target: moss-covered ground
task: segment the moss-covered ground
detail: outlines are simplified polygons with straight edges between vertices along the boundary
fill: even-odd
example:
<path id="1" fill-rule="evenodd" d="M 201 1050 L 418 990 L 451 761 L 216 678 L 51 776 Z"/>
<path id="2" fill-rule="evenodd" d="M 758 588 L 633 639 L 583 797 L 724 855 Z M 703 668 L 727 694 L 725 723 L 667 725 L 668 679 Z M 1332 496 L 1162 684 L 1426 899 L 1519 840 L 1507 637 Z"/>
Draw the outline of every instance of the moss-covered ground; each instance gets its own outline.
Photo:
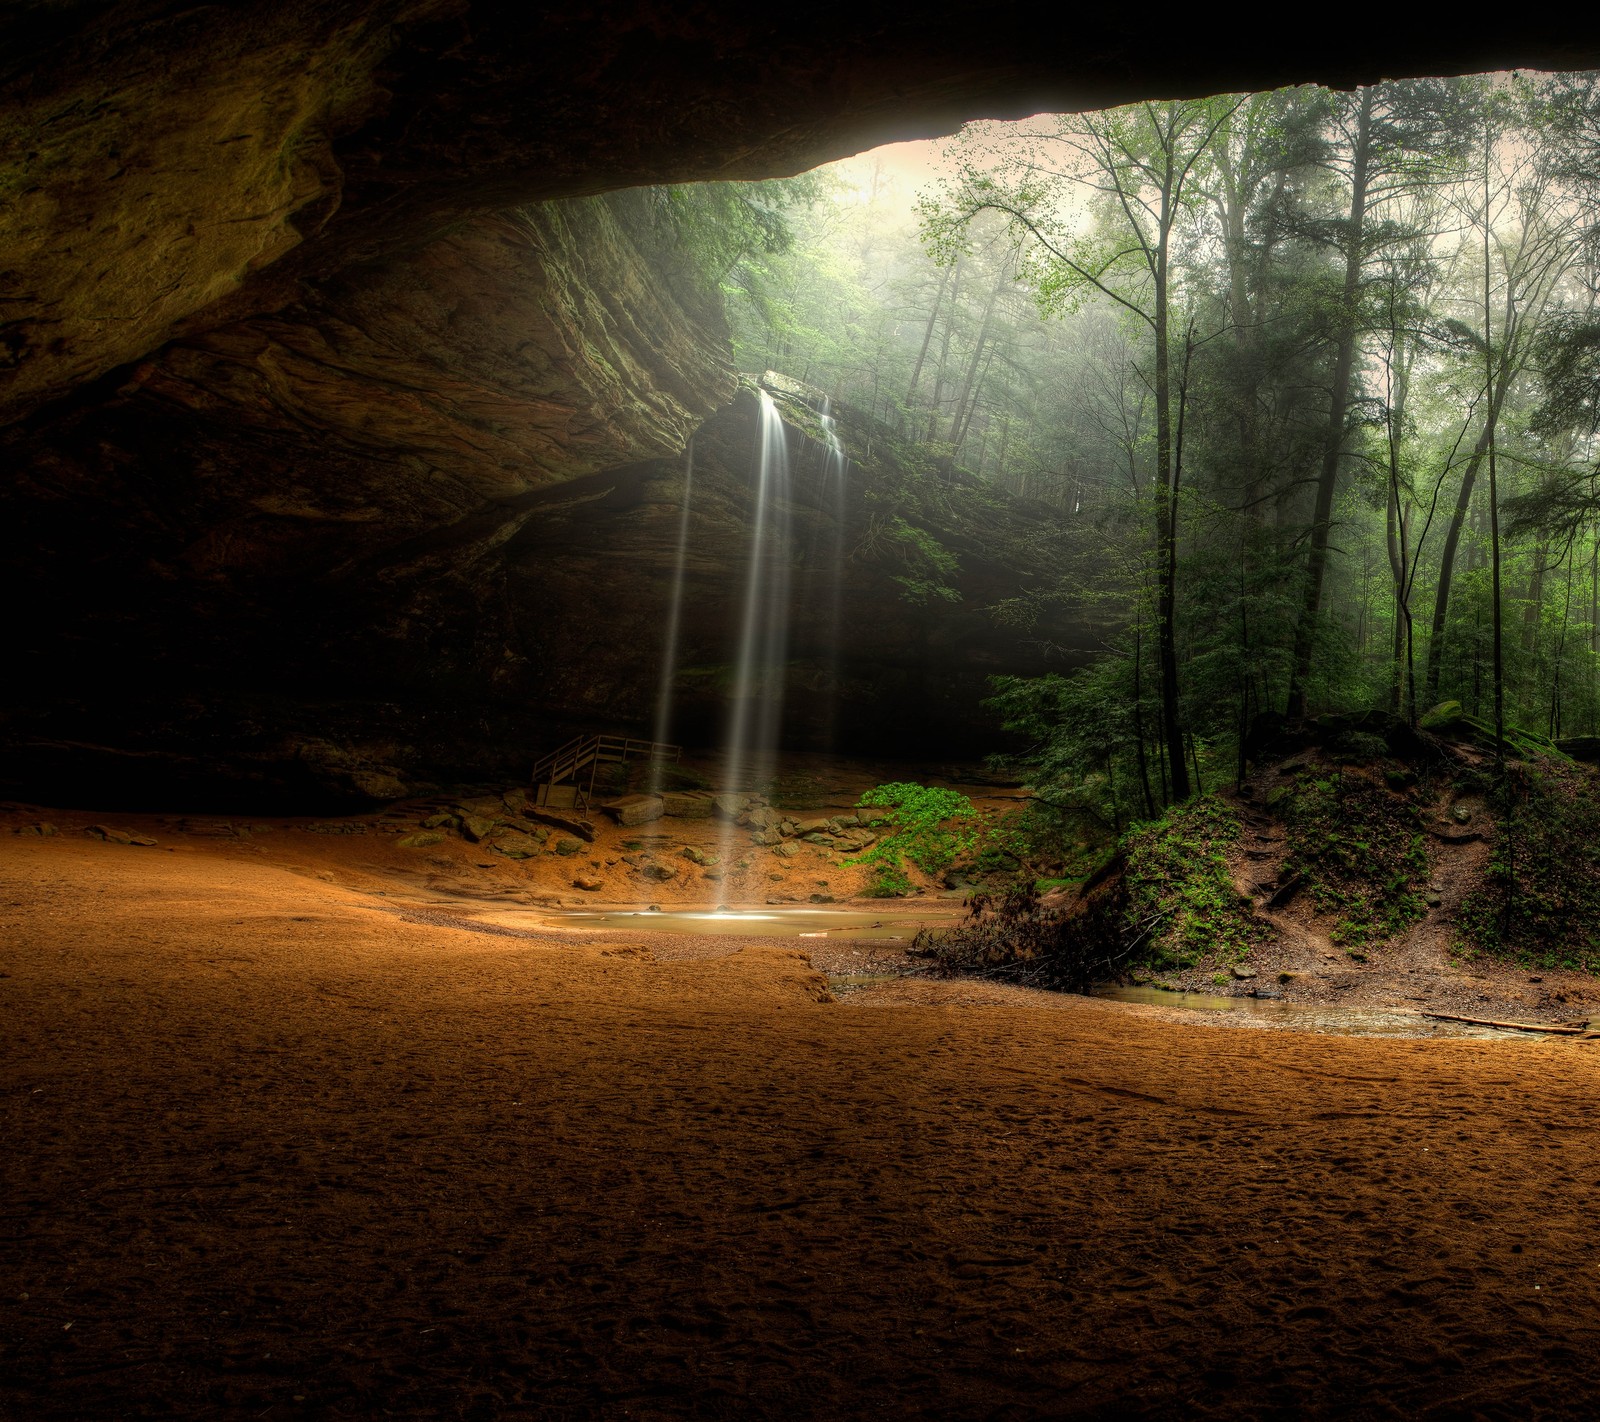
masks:
<path id="1" fill-rule="evenodd" d="M 1391 937 L 1421 918 L 1426 911 L 1424 891 L 1429 871 L 1424 823 L 1416 799 L 1402 781 L 1392 785 L 1365 769 L 1307 767 L 1273 797 L 1271 805 L 1287 826 L 1287 852 L 1281 882 L 1297 876 L 1319 909 L 1334 916 L 1330 935 L 1334 942 L 1356 950 Z"/>

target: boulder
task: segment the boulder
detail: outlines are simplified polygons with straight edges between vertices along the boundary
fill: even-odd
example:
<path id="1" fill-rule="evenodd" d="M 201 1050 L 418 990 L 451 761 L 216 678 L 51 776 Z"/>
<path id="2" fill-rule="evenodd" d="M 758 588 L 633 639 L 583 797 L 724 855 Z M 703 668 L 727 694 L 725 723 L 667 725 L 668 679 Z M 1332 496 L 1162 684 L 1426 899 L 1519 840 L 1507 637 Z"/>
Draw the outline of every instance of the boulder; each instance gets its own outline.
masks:
<path id="1" fill-rule="evenodd" d="M 611 815 L 620 826 L 630 827 L 653 823 L 664 815 L 663 797 L 651 795 L 627 795 L 607 802 L 600 807 Z"/>
<path id="2" fill-rule="evenodd" d="M 835 828 L 837 822 L 822 818 L 800 820 L 795 822 L 795 833 L 801 836 L 828 831 Z"/>
<path id="3" fill-rule="evenodd" d="M 424 830 L 406 835 L 396 841 L 398 846 L 408 848 L 421 848 L 436 845 L 443 842 L 446 837 L 444 833 L 436 830 Z"/>
<path id="4" fill-rule="evenodd" d="M 525 859 L 537 856 L 542 850 L 542 842 L 533 836 L 516 829 L 497 828 L 487 843 L 497 852 L 513 859 Z"/>
<path id="5" fill-rule="evenodd" d="M 424 830 L 449 829 L 460 829 L 460 817 L 451 813 L 437 813 L 426 818 L 421 822 Z"/>
<path id="6" fill-rule="evenodd" d="M 490 836 L 496 828 L 495 821 L 488 817 L 467 812 L 460 817 L 461 832 L 468 840 L 474 843 L 482 842 Z"/>
<path id="7" fill-rule="evenodd" d="M 837 844 L 835 838 L 827 834 L 814 832 L 805 834 L 803 838 L 806 842 L 826 847 L 833 847 Z"/>
<path id="8" fill-rule="evenodd" d="M 549 837 L 550 830 L 519 816 L 509 814 L 500 816 L 496 821 L 497 825 L 505 829 L 515 831 L 531 837 L 542 845 Z"/>
<path id="9" fill-rule="evenodd" d="M 593 842 L 596 833 L 594 827 L 587 821 L 550 812 L 546 810 L 531 807 L 524 812 L 527 819 L 564 831 L 587 842 Z"/>
<path id="10" fill-rule="evenodd" d="M 782 842 L 782 836 L 777 827 L 758 829 L 751 837 L 753 843 L 763 846 L 772 846 Z"/>
<path id="11" fill-rule="evenodd" d="M 713 813 L 719 818 L 733 821 L 737 821 L 751 800 L 749 796 L 737 793 L 731 794 L 725 793 L 712 796 Z"/>
<path id="12" fill-rule="evenodd" d="M 640 866 L 637 872 L 644 878 L 657 882 L 665 882 L 675 877 L 677 873 L 676 866 L 657 862 L 652 862 Z"/>
<path id="13" fill-rule="evenodd" d="M 791 840 L 780 843 L 774 848 L 774 853 L 781 857 L 790 858 L 801 853 L 800 845 Z"/>
<path id="14" fill-rule="evenodd" d="M 685 846 L 682 851 L 682 857 L 698 865 L 710 867 L 719 864 L 719 859 L 717 855 L 707 853 L 694 846 Z"/>
<path id="15" fill-rule="evenodd" d="M 664 816 L 692 819 L 710 818 L 713 813 L 714 796 L 708 791 L 669 791 L 662 795 Z"/>
<path id="16" fill-rule="evenodd" d="M 785 818 L 780 812 L 768 806 L 756 804 L 749 806 L 739 818 L 738 823 L 749 828 L 760 831 L 776 828 Z"/>
<path id="17" fill-rule="evenodd" d="M 591 892 L 600 891 L 603 887 L 603 881 L 597 877 L 580 875 L 575 877 L 572 881 L 574 887 L 584 891 Z"/>
<path id="18" fill-rule="evenodd" d="M 127 845 L 154 846 L 158 843 L 155 839 L 143 836 L 101 824 L 87 826 L 83 833 L 106 842 Z"/>

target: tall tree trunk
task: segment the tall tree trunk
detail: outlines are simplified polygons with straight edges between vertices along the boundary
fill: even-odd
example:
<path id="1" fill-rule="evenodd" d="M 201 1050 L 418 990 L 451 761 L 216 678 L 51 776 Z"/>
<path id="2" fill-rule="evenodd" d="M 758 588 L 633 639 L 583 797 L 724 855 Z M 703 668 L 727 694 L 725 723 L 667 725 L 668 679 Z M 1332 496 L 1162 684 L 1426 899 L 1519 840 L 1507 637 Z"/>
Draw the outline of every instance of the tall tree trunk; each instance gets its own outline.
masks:
<path id="1" fill-rule="evenodd" d="M 1153 819 L 1156 812 L 1152 796 L 1147 763 L 1146 740 L 1142 703 L 1142 639 L 1138 622 L 1136 620 L 1133 667 L 1133 713 L 1137 768 L 1147 815 Z"/>
<path id="2" fill-rule="evenodd" d="M 1190 784 L 1180 712 L 1175 624 L 1176 594 L 1176 520 L 1179 476 L 1174 457 L 1169 358 L 1168 265 L 1168 229 L 1171 179 L 1169 163 L 1167 185 L 1162 194 L 1161 226 L 1156 258 L 1154 301 L 1155 389 L 1157 438 L 1156 536 L 1158 567 L 1158 651 L 1162 706 L 1162 724 L 1173 802 L 1182 803 L 1190 798 Z"/>
<path id="3" fill-rule="evenodd" d="M 941 270 L 940 282 L 926 326 L 918 357 L 913 370 L 906 398 L 906 408 L 908 412 L 913 409 L 923 369 L 951 274 L 951 268 L 947 267 Z"/>
<path id="4" fill-rule="evenodd" d="M 1488 421 L 1489 520 L 1492 564 L 1492 670 L 1496 750 L 1500 773 L 1504 773 L 1505 749 L 1502 564 L 1499 530 L 1495 420 Z M 1491 142 L 1486 128 L 1483 147 L 1483 201 L 1482 230 L 1485 399 L 1490 399 L 1495 385 L 1495 357 L 1492 336 L 1490 170 Z M 1508 316 L 1502 338 L 1509 344 L 1511 336 L 1509 276 L 1508 272 Z"/>
<path id="5" fill-rule="evenodd" d="M 950 292 L 950 308 L 945 320 L 941 343 L 933 393 L 925 439 L 930 442 L 936 438 L 938 420 L 955 319 L 959 312 L 960 285 L 964 258 L 958 260 L 953 270 Z"/>
<path id="6" fill-rule="evenodd" d="M 1510 365 L 1502 364 L 1498 379 L 1492 391 L 1483 429 L 1469 459 L 1442 550 L 1432 621 L 1425 680 L 1425 699 L 1430 706 L 1437 701 L 1443 651 L 1444 635 L 1453 580 L 1454 564 L 1462 531 L 1468 516 L 1476 478 L 1491 445 L 1500 407 L 1511 379 Z"/>
<path id="7" fill-rule="evenodd" d="M 996 305 L 1005 279 L 1005 267 L 1003 262 L 987 301 L 977 336 L 952 418 L 950 429 L 950 444 L 958 449 L 965 432 L 966 414 L 969 398 L 973 397 L 974 387 Z"/>
<path id="8" fill-rule="evenodd" d="M 965 404 L 965 413 L 952 438 L 952 460 L 958 457 L 970 431 L 972 420 L 975 412 L 999 343 L 998 340 L 989 343 L 988 355 L 978 375 L 971 392 L 970 402 Z"/>
<path id="9" fill-rule="evenodd" d="M 1525 652 L 1532 654 L 1537 650 L 1542 622 L 1542 603 L 1545 580 L 1548 570 L 1549 540 L 1541 540 L 1536 549 L 1534 563 L 1529 573 L 1528 583 L 1524 601 L 1522 643 Z"/>
<path id="10" fill-rule="evenodd" d="M 1343 454 L 1353 373 L 1357 323 L 1356 306 L 1362 267 L 1374 91 L 1367 87 L 1362 93 L 1352 154 L 1352 191 L 1344 245 L 1345 264 L 1339 337 L 1330 392 L 1328 428 L 1311 526 L 1304 598 L 1296 629 L 1287 710 L 1291 717 L 1303 716 L 1306 708 L 1306 688 L 1310 673 L 1326 569 L 1333 506 Z"/>

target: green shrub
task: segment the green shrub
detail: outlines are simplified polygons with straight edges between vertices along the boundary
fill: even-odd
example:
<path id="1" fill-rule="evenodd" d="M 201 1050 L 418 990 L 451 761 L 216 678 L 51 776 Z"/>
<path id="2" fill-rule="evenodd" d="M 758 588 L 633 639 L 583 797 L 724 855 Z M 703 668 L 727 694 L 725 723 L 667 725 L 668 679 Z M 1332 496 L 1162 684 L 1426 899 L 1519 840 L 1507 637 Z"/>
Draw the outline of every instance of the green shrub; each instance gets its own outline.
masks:
<path id="1" fill-rule="evenodd" d="M 1188 967 L 1211 955 L 1226 961 L 1241 958 L 1268 934 L 1266 926 L 1255 918 L 1251 904 L 1234 889 L 1226 857 L 1226 848 L 1239 838 L 1240 824 L 1231 809 L 1215 796 L 1204 796 L 1183 806 L 1170 808 L 1161 819 L 1130 831 L 1122 841 L 1128 900 L 1128 931 L 1136 945 L 1132 959 L 1156 966 Z"/>
<path id="2" fill-rule="evenodd" d="M 1464 900 L 1457 922 L 1463 948 L 1506 957 L 1529 966 L 1600 971 L 1600 789 L 1592 773 L 1559 761 L 1545 760 L 1518 771 L 1494 797 L 1495 840 L 1486 883 Z"/>
<path id="3" fill-rule="evenodd" d="M 879 839 L 864 852 L 845 862 L 868 866 L 874 877 L 866 892 L 868 896 L 891 897 L 907 893 L 913 887 L 905 868 L 905 860 L 931 876 L 945 872 L 959 855 L 971 850 L 977 836 L 970 799 L 958 792 L 940 787 L 927 787 L 906 781 L 879 785 L 862 796 L 858 807 L 883 809 L 884 814 L 863 821 L 883 827 Z"/>
<path id="4" fill-rule="evenodd" d="M 1427 907 L 1418 886 L 1429 874 L 1422 819 L 1414 803 L 1364 774 L 1331 770 L 1324 775 L 1305 773 L 1274 805 L 1286 822 L 1288 847 L 1282 875 L 1298 875 L 1318 907 L 1337 916 L 1330 935 L 1335 943 L 1358 947 L 1396 934 L 1423 916 Z"/>

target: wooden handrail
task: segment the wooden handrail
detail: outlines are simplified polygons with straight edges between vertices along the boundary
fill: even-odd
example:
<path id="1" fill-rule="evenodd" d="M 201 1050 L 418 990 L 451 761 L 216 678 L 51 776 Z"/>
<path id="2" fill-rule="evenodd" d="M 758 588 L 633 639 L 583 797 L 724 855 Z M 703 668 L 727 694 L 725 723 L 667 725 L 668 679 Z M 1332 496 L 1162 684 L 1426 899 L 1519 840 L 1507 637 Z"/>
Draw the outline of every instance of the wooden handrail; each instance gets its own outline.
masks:
<path id="1" fill-rule="evenodd" d="M 554 784 L 600 761 L 624 762 L 637 755 L 680 760 L 682 746 L 613 735 L 597 734 L 576 737 L 539 759 L 533 768 L 532 781 L 535 785 L 543 783 Z M 594 777 L 591 773 L 589 791 L 592 792 Z M 587 803 L 587 794 L 579 796 Z"/>

